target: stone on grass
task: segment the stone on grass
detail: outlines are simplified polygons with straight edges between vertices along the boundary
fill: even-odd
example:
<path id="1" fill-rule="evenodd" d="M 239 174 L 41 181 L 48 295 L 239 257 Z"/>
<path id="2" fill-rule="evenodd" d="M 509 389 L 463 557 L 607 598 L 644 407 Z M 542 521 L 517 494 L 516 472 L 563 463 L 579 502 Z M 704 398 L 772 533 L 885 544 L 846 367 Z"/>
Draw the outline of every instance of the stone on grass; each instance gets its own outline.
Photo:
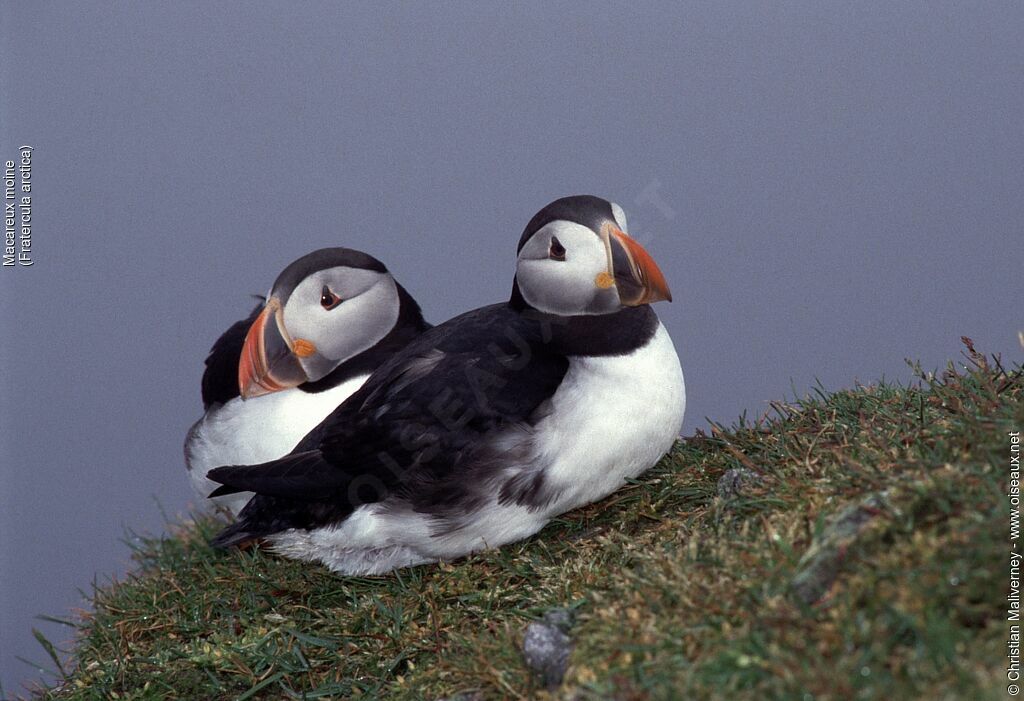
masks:
<path id="1" fill-rule="evenodd" d="M 533 622 L 527 627 L 523 644 L 523 654 L 528 667 L 540 677 L 545 687 L 549 689 L 555 689 L 560 685 L 564 676 L 572 646 L 571 638 L 566 634 L 573 624 L 573 611 L 559 608 L 550 610 L 545 614 L 543 622 Z"/>
<path id="2" fill-rule="evenodd" d="M 757 485 L 762 481 L 762 477 L 754 471 L 747 468 L 735 468 L 727 470 L 717 482 L 717 493 L 720 498 L 727 500 L 739 496 L 746 490 L 753 486 Z"/>
<path id="3" fill-rule="evenodd" d="M 808 606 L 820 600 L 830 590 L 838 575 L 847 550 L 867 528 L 874 518 L 891 510 L 884 492 L 869 495 L 859 502 L 841 509 L 827 524 L 820 535 L 816 537 L 797 565 L 797 572 L 790 584 L 790 590 L 798 601 Z"/>

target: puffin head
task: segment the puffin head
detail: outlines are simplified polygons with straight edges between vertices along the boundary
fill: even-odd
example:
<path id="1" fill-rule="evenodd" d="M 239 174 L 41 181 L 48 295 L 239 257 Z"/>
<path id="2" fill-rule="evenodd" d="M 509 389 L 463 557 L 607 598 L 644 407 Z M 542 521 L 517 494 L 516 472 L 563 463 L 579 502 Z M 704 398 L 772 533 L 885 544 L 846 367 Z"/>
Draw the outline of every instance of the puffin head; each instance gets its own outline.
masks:
<path id="1" fill-rule="evenodd" d="M 240 358 L 238 379 L 241 398 L 247 399 L 321 379 L 347 360 L 372 347 L 394 328 L 401 309 L 400 287 L 380 261 L 362 252 L 345 248 L 324 248 L 303 256 L 286 267 L 277 278 L 260 313 L 248 331 Z"/>
<path id="2" fill-rule="evenodd" d="M 650 255 L 626 233 L 626 220 L 622 207 L 598 197 L 582 195 L 558 199 L 540 210 L 527 225 L 519 243 L 515 288 L 528 305 L 540 311 L 563 316 L 610 314 L 629 306 L 639 306 L 662 300 L 672 301 L 664 276 Z"/>

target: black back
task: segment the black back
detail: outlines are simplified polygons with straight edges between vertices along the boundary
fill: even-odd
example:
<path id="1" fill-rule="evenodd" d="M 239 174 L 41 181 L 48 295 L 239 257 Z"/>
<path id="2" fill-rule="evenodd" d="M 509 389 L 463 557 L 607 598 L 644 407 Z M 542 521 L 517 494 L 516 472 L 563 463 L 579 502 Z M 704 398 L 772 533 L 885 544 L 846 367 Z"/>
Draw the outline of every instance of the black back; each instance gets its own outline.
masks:
<path id="1" fill-rule="evenodd" d="M 201 387 L 204 410 L 208 410 L 211 406 L 225 403 L 239 396 L 238 373 L 240 355 L 249 329 L 263 308 L 261 304 L 256 306 L 248 317 L 232 324 L 214 343 L 205 361 L 205 368 L 201 383 Z"/>
<path id="2" fill-rule="evenodd" d="M 547 400 L 555 393 L 568 368 L 570 355 L 615 355 L 627 353 L 646 343 L 657 329 L 657 319 L 650 307 L 629 308 L 610 315 L 561 317 L 501 304 L 470 311 L 426 332 L 378 368 L 361 389 L 352 395 L 286 458 L 259 466 L 229 466 L 210 471 L 210 478 L 225 485 L 214 494 L 253 491 L 257 493 L 235 523 L 218 536 L 214 544 L 224 546 L 289 528 L 310 528 L 343 520 L 360 504 L 377 501 L 397 492 L 416 510 L 437 514 L 462 514 L 476 502 L 494 495 L 490 477 L 518 451 L 529 450 L 531 428 L 546 415 Z M 528 482 L 501 486 L 501 499 L 525 504 L 536 495 L 540 484 Z"/>

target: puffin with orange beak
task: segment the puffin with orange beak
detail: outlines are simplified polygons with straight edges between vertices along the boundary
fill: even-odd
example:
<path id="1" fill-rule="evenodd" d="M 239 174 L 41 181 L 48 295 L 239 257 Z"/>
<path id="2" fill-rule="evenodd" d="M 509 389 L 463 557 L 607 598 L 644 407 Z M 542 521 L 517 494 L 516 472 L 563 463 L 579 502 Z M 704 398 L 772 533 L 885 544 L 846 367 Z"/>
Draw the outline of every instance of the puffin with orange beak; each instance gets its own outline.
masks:
<path id="1" fill-rule="evenodd" d="M 252 491 L 257 494 L 213 543 L 224 548 L 262 537 L 282 555 L 324 564 L 341 574 L 379 574 L 401 567 L 456 558 L 531 536 L 558 514 L 605 497 L 653 465 L 672 447 L 681 426 L 685 405 L 684 381 L 674 346 L 650 304 L 672 298 L 664 275 L 648 252 L 628 235 L 622 208 L 596 196 L 574 196 L 553 201 L 532 218 L 521 235 L 510 301 L 470 311 L 423 333 L 387 361 L 310 436 L 285 457 L 260 466 L 224 466 L 211 471 L 208 478 L 222 485 L 212 497 Z"/>
<path id="2" fill-rule="evenodd" d="M 264 302 L 247 319 L 236 323 L 215 343 L 207 359 L 202 384 L 205 414 L 188 432 L 185 447 L 186 464 L 192 485 L 204 502 L 236 515 L 252 495 L 241 494 L 210 501 L 204 499 L 217 485 L 206 479 L 206 471 L 223 464 L 259 464 L 284 456 L 366 380 L 373 370 L 428 327 L 416 302 L 377 259 L 351 248 L 326 248 L 305 255 L 284 268 Z"/>

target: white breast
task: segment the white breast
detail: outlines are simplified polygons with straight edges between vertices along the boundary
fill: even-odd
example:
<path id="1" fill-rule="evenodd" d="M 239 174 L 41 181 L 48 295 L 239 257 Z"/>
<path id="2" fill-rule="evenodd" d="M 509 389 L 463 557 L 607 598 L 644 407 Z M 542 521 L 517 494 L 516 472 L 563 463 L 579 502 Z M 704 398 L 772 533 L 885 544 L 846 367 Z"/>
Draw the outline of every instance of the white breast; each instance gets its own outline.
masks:
<path id="1" fill-rule="evenodd" d="M 205 497 L 219 485 L 205 478 L 208 470 L 225 465 L 251 465 L 270 461 L 288 454 L 296 444 L 364 383 L 369 375 L 363 375 L 347 381 L 332 389 L 317 393 L 308 393 L 294 388 L 245 400 L 236 398 L 207 412 L 190 430 L 186 440 L 185 455 L 191 483 L 200 499 L 200 508 L 208 508 L 211 502 L 235 515 L 253 495 L 247 492 L 209 500 Z"/>
<path id="2" fill-rule="evenodd" d="M 360 507 L 340 525 L 306 531 L 291 529 L 270 538 L 279 552 L 295 558 L 321 561 L 336 572 L 348 574 L 375 574 L 406 566 L 445 559 L 453 559 L 481 549 L 497 547 L 529 536 L 541 529 L 550 518 L 581 505 L 603 498 L 653 465 L 670 449 L 679 434 L 685 409 L 684 381 L 677 354 L 667 332 L 661 324 L 648 344 L 629 355 L 610 357 L 571 357 L 567 373 L 552 399 L 551 413 L 536 426 L 536 461 L 518 468 L 527 470 L 544 469 L 547 485 L 557 491 L 557 498 L 541 511 L 512 504 L 489 503 L 465 521 L 463 528 L 439 536 L 429 516 L 390 506 L 388 501 Z"/>
<path id="3" fill-rule="evenodd" d="M 560 493 L 547 513 L 552 516 L 604 497 L 655 464 L 672 446 L 680 431 L 685 408 L 685 386 L 677 354 L 667 331 L 660 325 L 648 344 L 629 355 L 606 357 L 571 357 L 569 369 L 553 399 L 552 413 L 537 425 L 539 461 L 549 466 L 545 470 L 547 485 Z"/>

